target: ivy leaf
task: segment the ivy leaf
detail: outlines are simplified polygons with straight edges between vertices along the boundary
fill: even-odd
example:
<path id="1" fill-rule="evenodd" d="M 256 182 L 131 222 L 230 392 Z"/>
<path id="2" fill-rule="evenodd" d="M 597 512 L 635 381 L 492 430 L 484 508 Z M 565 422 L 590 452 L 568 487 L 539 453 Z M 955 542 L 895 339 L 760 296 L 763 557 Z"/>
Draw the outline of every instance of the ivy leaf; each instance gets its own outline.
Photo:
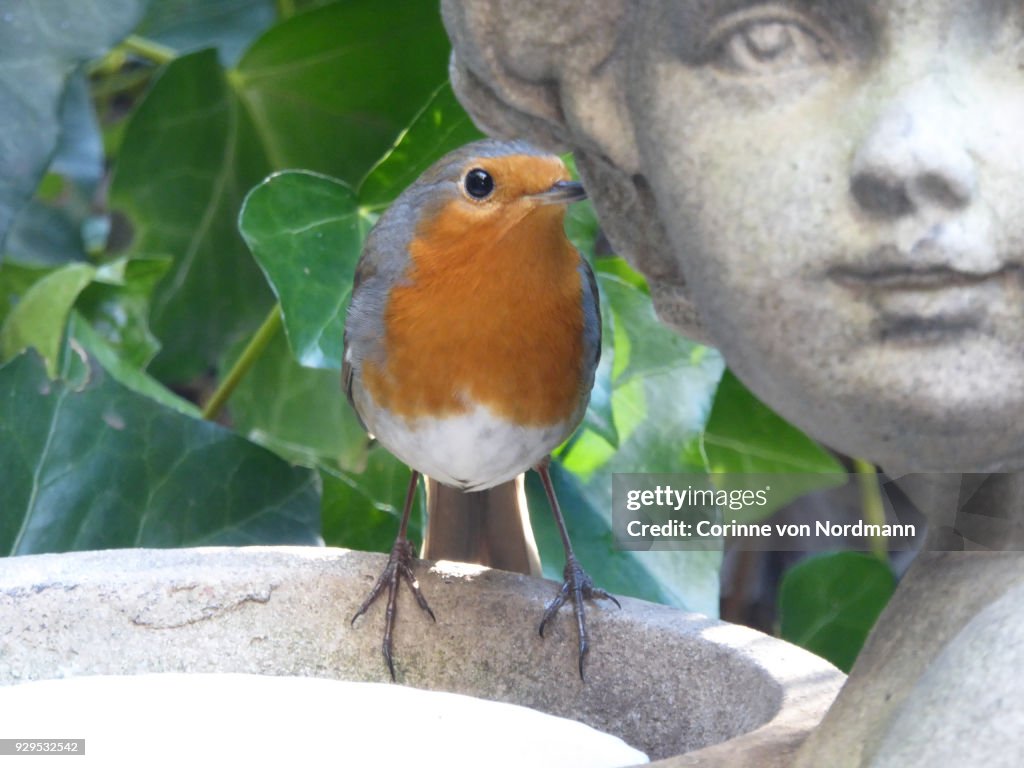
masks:
<path id="1" fill-rule="evenodd" d="M 8 313 L 0 330 L 0 360 L 9 360 L 30 347 L 35 349 L 43 356 L 49 376 L 56 376 L 66 327 L 70 311 L 79 295 L 94 278 L 97 269 L 87 264 L 73 263 L 47 274 L 29 288 L 15 307 Z"/>
<path id="2" fill-rule="evenodd" d="M 180 397 L 138 368 L 133 366 L 119 355 L 117 350 L 102 336 L 76 311 L 72 311 L 68 334 L 87 354 L 93 358 L 109 373 L 111 377 L 126 387 L 163 405 L 195 418 L 201 418 L 200 410 L 191 402 Z"/>
<path id="3" fill-rule="evenodd" d="M 150 3 L 146 15 L 136 30 L 136 34 L 159 42 L 181 53 L 189 53 L 207 47 L 217 47 L 221 60 L 228 64 L 234 63 L 250 43 L 275 22 L 275 0 L 161 0 Z"/>
<path id="4" fill-rule="evenodd" d="M 449 152 L 465 144 L 484 137 L 456 99 L 449 82 L 445 81 L 434 93 L 395 144 L 376 164 L 359 187 L 360 204 L 369 208 L 381 208 L 388 204 L 419 177 L 433 162 Z"/>
<path id="5" fill-rule="evenodd" d="M 106 218 L 94 212 L 94 196 L 105 169 L 102 143 L 95 113 L 92 105 L 87 78 L 83 72 L 76 72 L 67 83 L 60 107 L 59 142 L 48 170 L 32 199 L 16 214 L 8 232 L 4 250 L 6 260 L 28 265 L 59 265 L 86 259 L 89 252 L 100 249 L 93 237 L 93 231 L 104 231 Z"/>
<path id="6" fill-rule="evenodd" d="M 229 405 L 232 423 L 238 431 L 258 443 L 266 446 L 293 462 L 313 467 L 324 467 L 332 471 L 360 471 L 365 465 L 369 440 L 343 392 L 339 373 L 335 370 L 319 370 L 302 367 L 294 359 L 282 333 L 269 344 L 234 392 Z"/>
<path id="7" fill-rule="evenodd" d="M 848 477 L 842 465 L 823 447 L 764 405 L 730 372 L 726 372 L 720 383 L 701 443 L 711 473 L 723 473 L 722 483 L 729 484 L 728 475 L 772 475 L 769 504 L 763 507 L 749 507 L 736 518 L 742 522 L 752 522 L 766 517 L 785 504 L 811 491 L 841 486 L 847 482 Z M 736 488 L 747 488 L 745 479 L 736 476 Z"/>
<path id="8" fill-rule="evenodd" d="M 808 558 L 789 569 L 781 582 L 779 597 L 780 633 L 782 638 L 801 646 L 827 659 L 844 671 L 849 671 L 867 636 L 895 589 L 895 577 L 887 564 L 872 556 L 856 552 L 840 552 Z"/>
<path id="9" fill-rule="evenodd" d="M 91 360 L 82 384 L 50 379 L 39 356 L 27 352 L 0 368 L 0 510 L 0 553 L 9 555 L 107 548 L 264 544 L 319 544 L 319 501 L 312 472 L 291 466 L 273 454 L 212 423 L 190 418 L 123 387 Z"/>
<path id="10" fill-rule="evenodd" d="M 133 252 L 139 254 L 171 254 L 175 259 L 172 269 L 154 292 L 149 323 L 163 347 L 151 366 L 155 376 L 166 381 L 184 381 L 214 365 L 229 342 L 256 326 L 272 305 L 269 293 L 234 224 L 245 192 L 270 170 L 247 113 L 240 106 L 212 49 L 177 58 L 160 73 L 126 127 L 110 190 L 111 206 L 128 217 L 134 227 Z"/>
<path id="11" fill-rule="evenodd" d="M 622 259 L 601 259 L 598 277 L 604 294 L 607 298 L 615 320 L 615 361 L 612 377 L 617 386 L 632 378 L 648 375 L 671 368 L 675 360 L 688 357 L 698 345 L 671 331 L 658 321 L 645 284 L 641 289 L 628 277 L 622 275 L 623 267 L 629 268 Z"/>
<path id="12" fill-rule="evenodd" d="M 159 348 L 159 344 L 149 328 L 148 317 L 151 295 L 156 285 L 172 265 L 169 257 L 121 257 L 98 268 L 91 284 L 84 289 L 76 307 L 125 363 L 140 370 L 146 367 Z"/>
<path id="13" fill-rule="evenodd" d="M 337 471 L 321 471 L 323 486 L 323 527 L 325 542 L 330 546 L 341 546 L 363 550 L 389 552 L 397 532 L 409 479 L 410 469 L 378 444 L 370 450 L 365 466 L 359 472 Z M 423 530 L 420 522 L 423 518 L 424 494 L 418 491 L 415 504 L 420 508 L 421 514 L 410 514 L 409 535 L 412 540 L 422 542 Z"/>
<path id="14" fill-rule="evenodd" d="M 274 169 L 305 168 L 335 177 L 355 188 L 416 117 L 422 106 L 446 79 L 450 47 L 436 3 L 395 0 L 347 0 L 302 13 L 272 27 L 245 52 L 230 79 L 252 118 Z"/>
<path id="15" fill-rule="evenodd" d="M 273 175 L 253 190 L 246 199 L 239 220 L 239 227 L 255 258 L 280 301 L 289 342 L 297 360 L 305 367 L 341 370 L 345 313 L 351 293 L 354 272 L 369 222 L 360 211 L 354 193 L 345 185 L 335 180 L 306 171 L 290 171 Z"/>
<path id="16" fill-rule="evenodd" d="M 7 261 L 0 263 L 0 328 L 9 313 L 16 307 L 28 290 L 43 277 L 52 272 L 52 268 L 36 266 L 23 265 Z M 0 358 L 3 351 L 2 342 L 0 342 Z"/>
<path id="17" fill-rule="evenodd" d="M 60 107 L 68 79 L 80 63 L 96 57 L 127 34 L 135 26 L 144 8 L 143 0 L 50 0 L 44 4 L 19 0 L 0 0 L 0 136 L 4 137 L 0 144 L 0 253 L 14 217 L 34 193 L 56 149 L 60 133 Z"/>

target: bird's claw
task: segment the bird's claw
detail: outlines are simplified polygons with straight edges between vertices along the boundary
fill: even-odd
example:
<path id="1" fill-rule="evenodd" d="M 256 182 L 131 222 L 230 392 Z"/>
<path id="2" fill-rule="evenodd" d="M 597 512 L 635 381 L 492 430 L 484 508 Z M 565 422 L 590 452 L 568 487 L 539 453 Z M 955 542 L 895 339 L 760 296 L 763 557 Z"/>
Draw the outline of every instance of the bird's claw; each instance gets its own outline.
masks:
<path id="1" fill-rule="evenodd" d="M 578 649 L 578 661 L 580 677 L 584 679 L 584 663 L 589 650 L 588 634 L 586 629 L 584 600 L 608 599 L 621 609 L 621 606 L 617 599 L 606 591 L 595 586 L 592 579 L 583 569 L 575 557 L 570 556 L 567 560 L 563 573 L 564 581 L 558 594 L 546 607 L 539 626 L 539 634 L 543 639 L 545 626 L 557 613 L 571 595 L 577 623 L 579 644 Z"/>
<path id="2" fill-rule="evenodd" d="M 396 610 L 399 583 L 403 580 L 408 584 L 418 604 L 430 617 L 432 621 L 436 621 L 435 616 L 422 593 L 412 568 L 415 557 L 413 546 L 407 539 L 399 538 L 394 543 L 387 563 L 367 597 L 356 611 L 351 620 L 352 625 L 375 601 L 387 586 L 388 593 L 382 651 L 392 679 L 396 680 L 393 658 L 393 643 L 392 639 Z"/>

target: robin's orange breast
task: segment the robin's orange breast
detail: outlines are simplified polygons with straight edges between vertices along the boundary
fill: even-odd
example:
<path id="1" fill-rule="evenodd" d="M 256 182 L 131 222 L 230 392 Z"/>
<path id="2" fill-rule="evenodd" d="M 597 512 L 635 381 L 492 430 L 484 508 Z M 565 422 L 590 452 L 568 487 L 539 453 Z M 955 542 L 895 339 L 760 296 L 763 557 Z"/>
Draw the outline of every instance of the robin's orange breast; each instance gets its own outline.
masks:
<path id="1" fill-rule="evenodd" d="M 582 393 L 584 320 L 579 255 L 565 237 L 560 206 L 525 207 L 497 220 L 497 225 L 477 226 L 454 204 L 449 204 L 419 228 L 409 248 L 411 263 L 405 279 L 391 289 L 384 315 L 385 358 L 381 364 L 365 361 L 363 383 L 378 405 L 406 418 L 462 414 L 482 404 L 499 417 L 523 426 L 545 426 L 568 420 L 580 406 Z"/>

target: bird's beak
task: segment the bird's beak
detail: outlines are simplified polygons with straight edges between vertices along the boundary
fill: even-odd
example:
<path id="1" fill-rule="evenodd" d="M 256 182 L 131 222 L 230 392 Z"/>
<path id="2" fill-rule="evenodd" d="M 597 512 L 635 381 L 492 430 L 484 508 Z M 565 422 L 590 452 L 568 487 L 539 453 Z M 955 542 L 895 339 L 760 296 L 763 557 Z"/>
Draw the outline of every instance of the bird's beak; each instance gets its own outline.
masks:
<path id="1" fill-rule="evenodd" d="M 535 200 L 542 204 L 566 204 L 586 199 L 587 194 L 580 182 L 572 181 L 558 181 L 548 190 L 528 196 L 531 200 Z"/>

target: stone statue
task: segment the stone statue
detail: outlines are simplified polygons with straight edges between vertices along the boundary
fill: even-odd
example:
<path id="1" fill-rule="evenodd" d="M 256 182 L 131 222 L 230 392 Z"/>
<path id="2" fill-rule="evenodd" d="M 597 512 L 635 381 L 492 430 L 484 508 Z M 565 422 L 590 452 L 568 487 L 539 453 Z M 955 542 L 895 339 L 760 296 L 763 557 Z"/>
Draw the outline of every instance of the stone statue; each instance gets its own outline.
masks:
<path id="1" fill-rule="evenodd" d="M 522 137 L 551 149 L 572 150 L 610 241 L 647 276 L 659 316 L 683 334 L 717 345 L 734 371 L 757 395 L 805 431 L 838 450 L 875 461 L 892 474 L 936 473 L 908 481 L 908 491 L 930 516 L 933 543 L 948 549 L 1019 547 L 1024 539 L 1024 483 L 1018 473 L 1024 464 L 1024 86 L 1024 10 L 1007 0 L 929 0 L 770 2 L 708 0 L 441 0 L 454 51 L 451 72 L 456 92 L 482 128 L 496 137 Z M 1024 617 L 1006 607 L 1024 599 L 1024 559 L 1017 552 L 993 556 L 931 551 L 920 556 L 881 620 L 828 717 L 795 757 L 779 758 L 778 765 L 1020 765 L 1024 668 L 1004 650 L 1024 634 Z M 965 488 L 975 501 L 964 513 Z"/>

